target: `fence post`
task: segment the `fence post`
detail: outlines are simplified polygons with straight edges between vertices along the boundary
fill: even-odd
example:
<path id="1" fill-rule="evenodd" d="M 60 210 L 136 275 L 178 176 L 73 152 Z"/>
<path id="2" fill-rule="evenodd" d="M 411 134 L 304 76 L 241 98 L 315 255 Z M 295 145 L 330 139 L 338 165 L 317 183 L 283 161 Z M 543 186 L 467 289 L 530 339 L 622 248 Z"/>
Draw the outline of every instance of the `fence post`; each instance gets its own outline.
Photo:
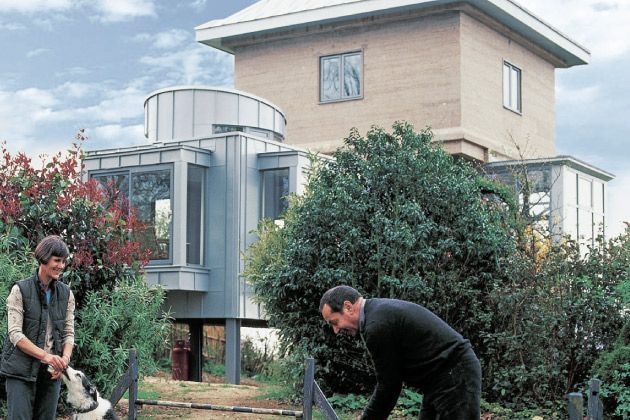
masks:
<path id="1" fill-rule="evenodd" d="M 568 393 L 568 408 L 569 420 L 583 420 L 583 397 L 581 393 Z"/>
<path id="2" fill-rule="evenodd" d="M 303 391 L 303 420 L 312 420 L 313 393 L 314 375 L 314 358 L 307 358 L 305 361 L 305 369 Z"/>
<path id="3" fill-rule="evenodd" d="M 138 392 L 138 384 L 139 370 L 138 357 L 136 349 L 129 349 L 129 363 L 130 385 L 128 391 L 128 420 L 136 420 L 137 416 L 136 403 Z"/>
<path id="4" fill-rule="evenodd" d="M 587 416 L 588 420 L 603 420 L 603 407 L 599 397 L 601 382 L 602 381 L 592 378 L 589 383 L 588 401 Z"/>

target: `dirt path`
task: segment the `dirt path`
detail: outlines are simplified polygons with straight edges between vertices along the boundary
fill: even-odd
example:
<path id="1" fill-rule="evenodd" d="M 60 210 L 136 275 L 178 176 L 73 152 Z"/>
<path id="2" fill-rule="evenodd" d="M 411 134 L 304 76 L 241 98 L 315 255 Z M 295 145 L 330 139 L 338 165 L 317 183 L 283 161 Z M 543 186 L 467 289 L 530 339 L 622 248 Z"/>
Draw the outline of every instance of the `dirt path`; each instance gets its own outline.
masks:
<path id="1" fill-rule="evenodd" d="M 150 400 L 164 400 L 191 403 L 200 403 L 217 405 L 266 408 L 292 410 L 302 410 L 302 407 L 282 404 L 277 401 L 263 397 L 260 384 L 249 380 L 243 380 L 241 385 L 233 385 L 221 383 L 217 383 L 215 378 L 212 382 L 201 382 L 176 381 L 163 377 L 146 377 L 139 386 L 139 392 L 140 398 Z M 144 405 L 138 412 L 138 419 L 169 419 L 173 418 L 198 419 L 251 419 L 267 419 L 271 420 L 290 419 L 294 417 L 263 414 L 228 412 L 209 410 L 181 408 L 174 408 Z M 127 418 L 128 404 L 127 400 L 121 400 L 117 406 L 117 410 L 121 418 Z"/>

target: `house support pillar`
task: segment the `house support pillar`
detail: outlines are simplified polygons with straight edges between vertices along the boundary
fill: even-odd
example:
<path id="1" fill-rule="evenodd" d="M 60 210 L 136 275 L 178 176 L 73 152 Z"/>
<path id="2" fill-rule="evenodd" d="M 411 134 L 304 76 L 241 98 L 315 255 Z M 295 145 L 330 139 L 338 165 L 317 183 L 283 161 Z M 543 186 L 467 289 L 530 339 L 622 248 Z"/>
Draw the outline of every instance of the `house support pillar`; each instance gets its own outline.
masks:
<path id="1" fill-rule="evenodd" d="M 191 346 L 189 357 L 189 380 L 191 381 L 202 382 L 203 354 L 203 322 L 199 320 L 193 320 L 188 323 L 190 336 L 190 348 Z"/>
<path id="2" fill-rule="evenodd" d="M 241 321 L 238 319 L 226 319 L 225 324 L 226 347 L 225 366 L 226 382 L 232 384 L 240 384 L 241 361 L 240 338 L 240 333 Z"/>

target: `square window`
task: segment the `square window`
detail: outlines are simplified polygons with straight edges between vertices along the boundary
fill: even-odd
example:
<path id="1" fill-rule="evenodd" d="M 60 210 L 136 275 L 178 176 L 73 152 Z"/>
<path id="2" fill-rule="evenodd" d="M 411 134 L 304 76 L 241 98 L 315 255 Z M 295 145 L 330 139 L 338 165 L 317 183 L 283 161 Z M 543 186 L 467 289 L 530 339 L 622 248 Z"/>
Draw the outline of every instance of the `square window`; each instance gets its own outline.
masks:
<path id="1" fill-rule="evenodd" d="M 326 102 L 362 98 L 362 52 L 352 52 L 343 54 L 320 57 L 320 102 Z"/>
<path id="2" fill-rule="evenodd" d="M 510 63 L 503 61 L 503 106 L 518 113 L 522 113 L 521 88 L 521 70 Z"/>
<path id="3" fill-rule="evenodd" d="M 135 233 L 135 237 L 143 246 L 151 251 L 150 260 L 169 260 L 171 256 L 172 222 L 172 169 L 136 169 L 90 175 L 93 179 L 97 180 L 111 197 L 124 196 L 135 210 L 138 220 L 144 224 L 146 229 Z"/>

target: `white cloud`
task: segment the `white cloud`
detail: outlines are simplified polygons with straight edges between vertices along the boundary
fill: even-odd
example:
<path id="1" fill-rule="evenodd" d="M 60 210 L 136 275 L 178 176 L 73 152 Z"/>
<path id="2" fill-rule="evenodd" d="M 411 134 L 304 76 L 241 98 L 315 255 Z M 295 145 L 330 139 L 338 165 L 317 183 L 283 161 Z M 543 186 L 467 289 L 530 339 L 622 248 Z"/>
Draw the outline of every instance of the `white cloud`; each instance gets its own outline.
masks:
<path id="1" fill-rule="evenodd" d="M 556 85 L 556 95 L 559 107 L 571 107 L 583 105 L 591 105 L 601 97 L 601 86 L 597 85 L 588 86 L 576 88 L 571 88 L 558 82 Z"/>
<path id="2" fill-rule="evenodd" d="M 26 55 L 27 58 L 31 58 L 39 56 L 47 53 L 51 51 L 50 49 L 46 48 L 39 48 L 27 52 Z"/>
<path id="3" fill-rule="evenodd" d="M 100 21 L 108 23 L 113 22 L 119 22 L 131 20 L 138 17 L 152 17 L 156 16 L 155 6 L 152 0 L 98 0 L 93 3 L 92 7 L 96 9 L 99 14 L 98 18 Z"/>
<path id="4" fill-rule="evenodd" d="M 6 22 L 0 21 L 0 31 L 16 31 L 25 30 L 26 26 L 20 23 L 12 22 Z M 2 7 L 1 5 L 0 8 Z"/>
<path id="5" fill-rule="evenodd" d="M 98 145 L 99 148 L 114 148 L 125 147 L 145 143 L 146 139 L 144 136 L 144 126 L 140 124 L 125 126 L 118 124 L 111 124 L 107 125 L 103 125 L 87 130 L 88 142 L 85 147 L 92 151 Z"/>
<path id="6" fill-rule="evenodd" d="M 14 12 L 25 13 L 60 11 L 67 10 L 73 6 L 73 2 L 70 0 L 0 0 L 0 13 Z"/>
<path id="7" fill-rule="evenodd" d="M 177 47 L 181 45 L 186 41 L 192 42 L 192 32 L 180 29 L 172 29 L 170 30 L 155 34 L 143 33 L 137 34 L 133 39 L 137 41 L 146 42 L 150 42 L 150 47 L 161 49 L 169 49 Z"/>
<path id="8" fill-rule="evenodd" d="M 195 10 L 199 11 L 203 11 L 206 6 L 207 0 L 194 0 L 191 4 L 190 6 Z"/>
<path id="9" fill-rule="evenodd" d="M 125 120 L 139 117 L 143 115 L 143 103 L 146 93 L 133 86 L 129 86 L 118 90 L 111 90 L 105 89 L 97 94 L 103 95 L 101 101 L 94 105 L 74 107 L 69 106 L 53 109 L 49 107 L 41 109 L 34 113 L 34 117 L 37 121 L 49 123 L 68 122 L 73 122 L 85 125 L 89 122 L 108 123 L 118 123 Z"/>
<path id="10" fill-rule="evenodd" d="M 518 2 L 549 24 L 592 52 L 593 61 L 614 59 L 626 54 L 630 49 L 630 2 L 626 0 L 522 0 Z"/>
<path id="11" fill-rule="evenodd" d="M 101 87 L 100 85 L 85 83 L 71 82 L 67 82 L 55 88 L 55 92 L 60 95 L 64 95 L 70 98 L 82 98 L 88 96 L 89 94 L 97 92 Z"/>
<path id="12" fill-rule="evenodd" d="M 210 84 L 220 86 L 224 86 L 232 83 L 233 77 L 233 58 L 231 55 L 199 45 L 195 44 L 193 46 L 171 53 L 164 54 L 157 56 L 145 56 L 140 59 L 140 62 L 149 66 L 151 71 L 167 76 L 167 82 L 171 84 Z"/>

